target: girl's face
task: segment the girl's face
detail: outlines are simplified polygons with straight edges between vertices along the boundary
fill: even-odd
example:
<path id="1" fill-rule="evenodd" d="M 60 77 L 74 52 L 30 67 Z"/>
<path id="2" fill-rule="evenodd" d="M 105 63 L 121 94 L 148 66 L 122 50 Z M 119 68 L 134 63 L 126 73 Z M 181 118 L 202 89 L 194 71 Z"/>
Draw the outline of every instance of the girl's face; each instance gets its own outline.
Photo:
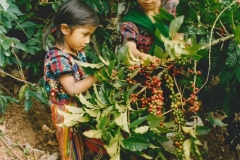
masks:
<path id="1" fill-rule="evenodd" d="M 75 51 L 79 51 L 85 48 L 86 46 L 90 41 L 90 37 L 93 33 L 97 27 L 95 26 L 89 25 L 85 25 L 83 26 L 77 27 L 71 30 L 69 28 L 69 32 L 64 36 L 65 43 L 64 50 L 74 54 L 77 52 Z"/>
<path id="2" fill-rule="evenodd" d="M 138 4 L 141 6 L 144 11 L 152 11 L 159 10 L 159 9 L 161 5 L 161 0 L 137 0 Z"/>

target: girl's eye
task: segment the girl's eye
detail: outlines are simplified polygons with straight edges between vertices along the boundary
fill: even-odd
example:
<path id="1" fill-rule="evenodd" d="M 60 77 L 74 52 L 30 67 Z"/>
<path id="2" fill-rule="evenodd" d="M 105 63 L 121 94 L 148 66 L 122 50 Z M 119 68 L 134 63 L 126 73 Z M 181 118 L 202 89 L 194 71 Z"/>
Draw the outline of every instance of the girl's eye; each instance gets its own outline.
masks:
<path id="1" fill-rule="evenodd" d="M 83 36 L 85 37 L 89 35 L 88 33 L 84 33 Z"/>

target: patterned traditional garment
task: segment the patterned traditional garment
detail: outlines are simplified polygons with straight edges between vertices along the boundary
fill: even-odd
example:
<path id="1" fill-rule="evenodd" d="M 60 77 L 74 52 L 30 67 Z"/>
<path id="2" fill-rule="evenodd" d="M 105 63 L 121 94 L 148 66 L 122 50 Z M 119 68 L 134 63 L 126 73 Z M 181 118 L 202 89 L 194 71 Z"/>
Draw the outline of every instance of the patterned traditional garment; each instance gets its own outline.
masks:
<path id="1" fill-rule="evenodd" d="M 64 118 L 58 114 L 57 110 L 59 109 L 66 112 L 65 104 L 77 107 L 77 104 L 72 101 L 70 97 L 65 91 L 60 83 L 58 79 L 61 75 L 68 74 L 74 75 L 75 81 L 79 81 L 84 78 L 85 74 L 77 64 L 76 60 L 85 62 L 86 60 L 84 53 L 78 53 L 78 57 L 67 53 L 65 53 L 58 49 L 55 48 L 48 51 L 45 57 L 44 70 L 45 89 L 49 95 L 50 99 L 52 115 L 53 122 L 56 129 L 56 133 L 59 144 L 60 152 L 62 160 L 83 160 L 83 143 L 82 138 L 80 133 L 73 133 L 70 128 L 66 128 L 58 127 L 57 124 L 62 123 Z"/>
<path id="2" fill-rule="evenodd" d="M 137 27 L 134 23 L 130 22 L 123 22 L 121 26 L 121 33 L 123 37 L 123 44 L 124 44 L 128 41 L 132 41 L 136 42 L 137 46 L 138 50 L 144 53 L 148 53 L 151 48 L 154 42 L 154 36 L 150 33 L 143 30 Z"/>
<path id="3" fill-rule="evenodd" d="M 136 6 L 130 10 L 124 17 L 122 21 L 121 28 L 121 33 L 123 37 L 123 44 L 124 44 L 128 41 L 135 41 L 137 45 L 137 49 L 141 51 L 142 52 L 147 53 L 153 55 L 154 51 L 155 46 L 161 47 L 164 51 L 165 47 L 164 44 L 159 37 L 155 35 L 156 30 L 160 31 L 163 36 L 168 37 L 169 37 L 168 33 L 169 33 L 168 27 L 166 24 L 162 23 L 153 23 L 152 21 L 147 15 L 139 6 Z"/>

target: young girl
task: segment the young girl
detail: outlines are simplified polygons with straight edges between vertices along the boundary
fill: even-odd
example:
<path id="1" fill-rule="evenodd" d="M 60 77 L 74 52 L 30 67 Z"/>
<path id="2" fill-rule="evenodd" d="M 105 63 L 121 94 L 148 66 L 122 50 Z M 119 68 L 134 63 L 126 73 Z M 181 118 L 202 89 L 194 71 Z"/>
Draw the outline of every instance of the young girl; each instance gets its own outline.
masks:
<path id="1" fill-rule="evenodd" d="M 137 0 L 138 6 L 129 11 L 128 13 L 123 19 L 121 26 L 121 32 L 123 39 L 123 44 L 128 45 L 133 54 L 137 57 L 137 55 L 140 59 L 153 58 L 153 52 L 155 45 L 160 46 L 158 47 L 164 48 L 164 44 L 159 39 L 155 38 L 155 31 L 157 27 L 165 37 L 168 37 L 168 28 L 167 26 L 163 24 L 159 24 L 155 23 L 155 21 L 153 17 L 157 14 L 161 14 L 160 11 L 160 7 L 165 6 L 170 6 L 168 0 Z"/>
<path id="2" fill-rule="evenodd" d="M 97 80 L 93 75 L 86 76 L 82 70 L 77 64 L 76 61 L 86 61 L 86 58 L 83 52 L 83 50 L 90 41 L 90 37 L 98 26 L 99 20 L 94 10 L 86 3 L 80 0 L 68 0 L 60 6 L 53 20 L 52 26 L 45 33 L 43 37 L 43 45 L 47 37 L 51 32 L 55 40 L 55 46 L 47 51 L 44 64 L 44 72 L 45 88 L 49 96 L 51 104 L 52 118 L 54 124 L 56 128 L 56 133 L 60 148 L 61 159 L 66 160 L 83 160 L 83 146 L 81 136 L 82 135 L 73 133 L 71 128 L 66 128 L 58 127 L 57 124 L 62 123 L 64 118 L 57 113 L 57 109 L 61 109 L 62 111 L 66 111 L 65 104 L 77 106 L 72 95 L 86 92 Z"/>

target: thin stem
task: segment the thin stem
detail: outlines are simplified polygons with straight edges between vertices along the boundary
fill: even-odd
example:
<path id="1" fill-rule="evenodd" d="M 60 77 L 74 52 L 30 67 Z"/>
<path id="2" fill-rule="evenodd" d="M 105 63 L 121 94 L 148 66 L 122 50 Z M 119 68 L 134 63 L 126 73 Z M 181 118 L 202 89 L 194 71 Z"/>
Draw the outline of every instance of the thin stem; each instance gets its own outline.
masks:
<path id="1" fill-rule="evenodd" d="M 146 86 L 142 88 L 137 94 L 138 95 L 145 91 L 147 88 Z"/>
<path id="2" fill-rule="evenodd" d="M 6 91 L 12 95 L 12 94 L 9 90 L 4 87 L 5 86 L 0 85 L 1 89 L 2 88 Z M 1 70 L 0 69 L 0 71 L 1 71 Z"/>
<path id="3" fill-rule="evenodd" d="M 175 110 L 173 109 L 170 110 L 162 114 L 162 116 L 163 116 Z"/>
<path id="4" fill-rule="evenodd" d="M 11 77 L 12 77 L 12 78 L 25 83 L 26 84 L 32 84 L 33 86 L 33 84 L 25 80 L 20 79 L 15 77 L 10 74 L 8 74 L 8 73 L 1 70 L 0 71 L 1 72 Z"/>
<path id="5" fill-rule="evenodd" d="M 26 79 L 22 70 L 21 64 L 19 59 L 17 55 L 16 54 L 12 48 L 12 53 L 13 53 L 16 59 L 19 72 L 22 79 L 22 80 L 26 80 Z M 27 85 L 26 81 L 25 84 Z"/>

